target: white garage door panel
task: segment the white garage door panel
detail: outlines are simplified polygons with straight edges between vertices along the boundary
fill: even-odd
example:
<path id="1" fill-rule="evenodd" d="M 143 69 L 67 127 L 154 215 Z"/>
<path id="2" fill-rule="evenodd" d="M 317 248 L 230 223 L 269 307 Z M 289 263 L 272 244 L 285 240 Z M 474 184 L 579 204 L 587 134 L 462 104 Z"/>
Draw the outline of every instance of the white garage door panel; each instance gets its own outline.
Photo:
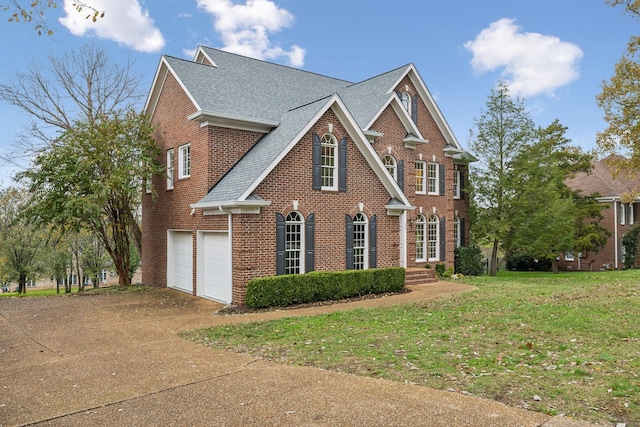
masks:
<path id="1" fill-rule="evenodd" d="M 193 290 L 193 255 L 192 236 L 191 232 L 172 232 L 173 240 L 173 282 L 170 286 L 190 292 Z"/>
<path id="2" fill-rule="evenodd" d="M 210 233 L 203 233 L 203 251 L 202 258 L 203 262 L 202 269 L 202 278 L 203 286 L 202 295 L 209 298 L 226 303 L 230 303 L 232 298 L 230 270 L 230 261 L 228 233 Z"/>

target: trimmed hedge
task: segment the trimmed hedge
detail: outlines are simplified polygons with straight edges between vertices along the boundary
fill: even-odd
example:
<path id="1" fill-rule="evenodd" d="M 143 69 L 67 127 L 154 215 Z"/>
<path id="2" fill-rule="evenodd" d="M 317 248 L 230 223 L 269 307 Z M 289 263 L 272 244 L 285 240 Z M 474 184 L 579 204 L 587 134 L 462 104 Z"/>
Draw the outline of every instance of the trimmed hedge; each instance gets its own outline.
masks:
<path id="1" fill-rule="evenodd" d="M 478 276 L 482 274 L 484 270 L 483 254 L 480 248 L 476 246 L 470 246 L 468 247 L 459 247 L 455 249 L 455 273 L 467 276 Z"/>
<path id="2" fill-rule="evenodd" d="M 400 267 L 360 270 L 336 271 L 321 271 L 304 274 L 274 276 L 254 279 L 247 284 L 246 305 L 252 308 L 262 308 L 300 304 L 331 300 L 336 300 L 369 294 L 375 294 L 387 292 L 398 292 L 404 288 L 405 278 L 405 269 Z"/>

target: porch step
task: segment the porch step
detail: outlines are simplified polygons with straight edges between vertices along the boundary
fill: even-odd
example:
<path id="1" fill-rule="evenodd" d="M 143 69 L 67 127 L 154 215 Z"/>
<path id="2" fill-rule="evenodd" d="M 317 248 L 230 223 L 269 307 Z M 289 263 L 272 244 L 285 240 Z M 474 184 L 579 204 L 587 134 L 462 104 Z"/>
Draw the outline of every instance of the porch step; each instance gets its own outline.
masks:
<path id="1" fill-rule="evenodd" d="M 424 284 L 433 283 L 438 282 L 435 274 L 435 269 L 431 268 L 407 268 L 405 271 L 405 286 Z"/>

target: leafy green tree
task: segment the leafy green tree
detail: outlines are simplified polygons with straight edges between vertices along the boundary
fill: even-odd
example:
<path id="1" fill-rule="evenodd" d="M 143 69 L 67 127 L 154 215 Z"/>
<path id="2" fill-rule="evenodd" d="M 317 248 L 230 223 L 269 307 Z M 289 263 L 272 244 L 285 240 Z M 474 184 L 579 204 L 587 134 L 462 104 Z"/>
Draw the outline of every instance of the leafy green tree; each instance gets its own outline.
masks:
<path id="1" fill-rule="evenodd" d="M 470 148 L 479 161 L 472 169 L 471 193 L 473 198 L 474 214 L 473 232 L 477 239 L 488 241 L 492 246 L 489 274 L 496 275 L 498 251 L 511 230 L 511 224 L 506 220 L 517 195 L 512 176 L 513 162 L 518 154 L 528 145 L 532 144 L 535 134 L 535 125 L 526 110 L 523 99 L 511 97 L 506 83 L 501 80 L 491 92 L 479 118 L 475 119 L 475 129 L 470 130 Z"/>
<path id="2" fill-rule="evenodd" d="M 624 235 L 621 242 L 624 249 L 624 269 L 635 269 L 637 264 L 638 244 L 639 239 L 640 235 L 640 225 L 637 225 Z"/>
<path id="3" fill-rule="evenodd" d="M 48 27 L 45 16 L 47 9 L 56 8 L 58 3 L 53 0 L 31 0 L 27 1 L 15 0 L 9 0 L 10 5 L 0 5 L 0 9 L 10 12 L 11 17 L 7 20 L 10 22 L 23 22 L 34 25 L 34 29 L 40 36 L 43 32 L 51 36 L 54 32 Z M 105 11 L 101 12 L 86 2 L 77 0 L 72 3 L 77 12 L 82 13 L 88 11 L 86 18 L 96 22 L 98 18 L 104 17 Z"/>
<path id="4" fill-rule="evenodd" d="M 91 278 L 92 284 L 94 288 L 98 287 L 98 281 L 99 275 L 109 264 L 109 257 L 99 239 L 97 239 L 92 233 L 85 236 L 82 242 L 80 261 L 83 276 Z M 133 258 L 130 262 L 130 264 L 133 262 Z"/>
<path id="5" fill-rule="evenodd" d="M 615 66 L 614 74 L 609 81 L 602 84 L 602 92 L 597 95 L 597 103 L 604 111 L 604 119 L 608 123 L 608 127 L 597 135 L 597 142 L 600 149 L 605 153 L 624 152 L 630 161 L 617 164 L 617 172 L 624 170 L 632 171 L 635 175 L 640 167 L 640 114 L 640 87 L 637 83 L 640 79 L 640 37 L 634 36 L 629 39 L 626 52 Z M 640 3 L 636 0 L 607 0 L 606 3 L 612 6 L 623 6 L 626 14 L 637 20 L 640 20 Z"/>
<path id="6" fill-rule="evenodd" d="M 56 291 L 60 294 L 60 286 L 64 283 L 64 289 L 65 293 L 71 293 L 71 287 L 67 279 L 69 271 L 71 271 L 73 264 L 69 244 L 68 233 L 65 233 L 60 230 L 52 230 L 49 239 L 49 249 L 47 255 L 47 272 L 56 283 Z"/>
<path id="7" fill-rule="evenodd" d="M 561 252 L 574 250 L 576 242 L 576 205 L 573 192 L 565 184 L 566 179 L 573 177 L 579 172 L 591 171 L 593 155 L 589 153 L 584 153 L 580 147 L 570 145 L 570 141 L 565 135 L 567 129 L 556 119 L 550 126 L 536 130 L 536 142 L 523 148 L 513 161 L 513 169 L 510 176 L 512 188 L 516 189 L 515 203 L 510 206 L 507 222 L 511 224 L 511 229 L 505 239 L 504 246 L 507 253 L 515 252 L 527 254 L 539 259 L 550 259 L 552 263 L 552 271 L 557 272 L 557 255 Z"/>
<path id="8" fill-rule="evenodd" d="M 28 202 L 29 194 L 21 189 L 10 187 L 0 190 L 0 259 L 3 263 L 2 270 L 6 272 L 8 281 L 18 282 L 18 293 L 26 293 L 26 283 L 28 279 L 34 278 L 44 270 L 41 260 L 46 244 L 46 236 L 21 215 L 22 210 Z"/>
<path id="9" fill-rule="evenodd" d="M 19 181 L 25 182 L 33 196 L 24 213 L 38 225 L 50 224 L 75 231 L 87 229 L 98 236 L 112 260 L 122 285 L 129 284 L 129 273 L 131 261 L 131 242 L 141 242 L 141 231 L 136 216 L 142 191 L 142 183 L 145 178 L 163 173 L 158 161 L 160 152 L 151 136 L 151 126 L 143 115 L 131 112 L 126 114 L 116 114 L 97 119 L 93 122 L 79 122 L 72 128 L 62 133 L 56 143 L 42 150 L 35 158 L 31 168 L 18 174 Z"/>

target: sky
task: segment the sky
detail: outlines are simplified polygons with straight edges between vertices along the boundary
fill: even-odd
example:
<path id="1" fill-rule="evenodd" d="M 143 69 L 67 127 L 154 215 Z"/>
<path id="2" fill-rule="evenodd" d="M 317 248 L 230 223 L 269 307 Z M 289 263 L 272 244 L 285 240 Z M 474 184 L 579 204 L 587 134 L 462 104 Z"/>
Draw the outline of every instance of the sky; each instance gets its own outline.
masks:
<path id="1" fill-rule="evenodd" d="M 536 124 L 545 127 L 557 119 L 565 126 L 572 143 L 588 150 L 596 148 L 596 133 L 607 128 L 595 99 L 603 82 L 610 79 L 630 37 L 640 33 L 640 23 L 623 14 L 623 8 L 607 6 L 604 0 L 494 0 L 482 2 L 476 0 L 440 1 L 414 0 L 375 1 L 367 0 L 85 0 L 106 14 L 95 23 L 74 9 L 72 0 L 61 0 L 56 9 L 47 9 L 47 25 L 55 34 L 38 36 L 30 24 L 8 22 L 9 12 L 0 13 L 0 66 L 0 82 L 5 83 L 17 73 L 27 71 L 34 63 L 46 66 L 50 58 L 91 43 L 106 51 L 114 62 L 134 61 L 133 71 L 142 77 L 141 90 L 145 94 L 150 88 L 162 54 L 191 60 L 198 45 L 213 47 L 349 81 L 358 82 L 410 63 L 414 64 L 461 145 L 468 149 L 469 132 L 486 106 L 489 94 L 499 80 L 507 81 L 512 95 L 522 98 Z M 15 151 L 17 136 L 31 119 L 25 112 L 0 101 L 0 154 Z M 9 184 L 16 168 L 0 159 L 0 183 Z"/>

